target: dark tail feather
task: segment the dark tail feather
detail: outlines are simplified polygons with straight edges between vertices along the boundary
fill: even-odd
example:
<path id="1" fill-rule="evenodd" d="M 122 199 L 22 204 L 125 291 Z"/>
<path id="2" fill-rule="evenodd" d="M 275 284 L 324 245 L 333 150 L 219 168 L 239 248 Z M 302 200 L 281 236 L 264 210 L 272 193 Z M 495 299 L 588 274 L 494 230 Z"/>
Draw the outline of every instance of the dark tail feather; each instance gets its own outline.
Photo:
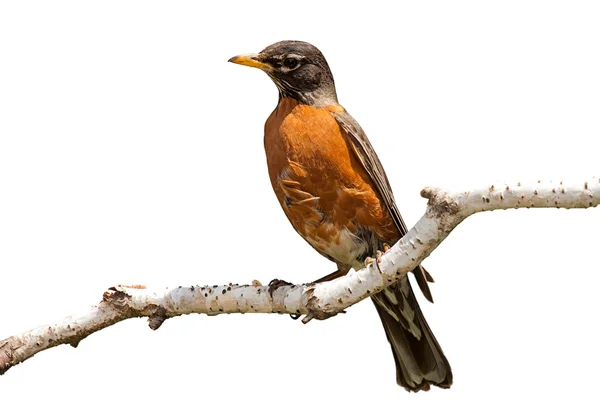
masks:
<path id="1" fill-rule="evenodd" d="M 425 298 L 430 302 L 433 303 L 433 299 L 432 294 L 429 288 L 428 283 L 429 282 L 433 283 L 434 281 L 432 276 L 425 270 L 423 266 L 420 265 L 412 271 L 416 279 L 418 285 Z"/>
<path id="2" fill-rule="evenodd" d="M 443 388 L 450 388 L 453 379 L 450 365 L 427 323 L 420 309 L 408 280 L 406 279 L 380 293 L 373 296 L 373 300 L 383 324 L 387 338 L 391 345 L 397 367 L 397 383 L 408 391 L 429 390 L 431 384 Z"/>

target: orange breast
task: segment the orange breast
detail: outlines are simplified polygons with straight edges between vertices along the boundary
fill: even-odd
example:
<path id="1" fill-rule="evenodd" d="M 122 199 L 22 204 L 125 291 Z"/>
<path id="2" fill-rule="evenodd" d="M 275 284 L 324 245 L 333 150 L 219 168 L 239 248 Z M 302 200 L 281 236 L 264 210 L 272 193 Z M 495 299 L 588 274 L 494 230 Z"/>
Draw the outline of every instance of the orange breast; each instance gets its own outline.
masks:
<path id="1" fill-rule="evenodd" d="M 320 109 L 300 104 L 295 100 L 283 98 L 268 119 L 265 126 L 265 147 L 271 183 L 284 212 L 298 233 L 318 250 L 333 259 L 348 264 L 362 253 L 371 251 L 367 243 L 361 243 L 359 230 L 370 230 L 382 241 L 393 242 L 399 238 L 399 234 L 371 180 L 349 145 L 346 133 L 341 130 L 332 113 L 342 111 L 341 106 Z"/>

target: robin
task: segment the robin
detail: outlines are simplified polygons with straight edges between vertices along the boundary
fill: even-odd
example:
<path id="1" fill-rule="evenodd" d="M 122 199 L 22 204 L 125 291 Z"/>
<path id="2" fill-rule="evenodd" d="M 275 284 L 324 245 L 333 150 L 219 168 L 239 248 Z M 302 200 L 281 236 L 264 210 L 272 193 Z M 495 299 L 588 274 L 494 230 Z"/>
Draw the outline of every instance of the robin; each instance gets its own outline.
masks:
<path id="1" fill-rule="evenodd" d="M 259 53 L 234 56 L 230 62 L 260 69 L 270 77 L 279 90 L 279 103 L 266 121 L 264 141 L 270 181 L 283 211 L 297 232 L 319 253 L 337 264 L 337 270 L 318 281 L 334 279 L 347 273 L 350 268 L 359 269 L 375 255 L 388 248 L 387 243 L 394 243 L 407 233 L 407 228 L 396 205 L 388 179 L 377 155 L 360 125 L 338 102 L 333 76 L 324 55 L 311 44 L 299 41 L 282 41 L 267 47 Z M 448 389 L 452 383 L 452 372 L 448 361 L 422 314 L 408 278 L 404 277 L 396 283 L 372 297 L 393 351 L 397 372 L 397 383 L 409 391 L 429 390 L 431 384 Z M 420 289 L 428 300 L 433 301 L 427 284 L 434 281 L 428 272 L 420 266 L 413 271 Z"/>

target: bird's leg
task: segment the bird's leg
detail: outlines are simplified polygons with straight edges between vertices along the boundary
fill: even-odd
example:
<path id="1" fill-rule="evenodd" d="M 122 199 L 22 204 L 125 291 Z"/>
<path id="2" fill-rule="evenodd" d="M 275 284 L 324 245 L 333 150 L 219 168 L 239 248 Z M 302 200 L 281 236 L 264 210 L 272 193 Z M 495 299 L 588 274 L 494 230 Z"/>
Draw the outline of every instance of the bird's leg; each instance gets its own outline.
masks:
<path id="1" fill-rule="evenodd" d="M 314 281 L 310 284 L 315 284 L 330 281 L 346 275 L 351 268 L 351 266 L 341 263 L 337 263 L 337 270 Z M 269 293 L 272 294 L 279 287 L 287 285 L 291 285 L 291 283 L 278 279 L 273 279 L 269 284 Z"/>
<path id="2" fill-rule="evenodd" d="M 330 281 L 336 279 L 345 275 L 345 272 L 339 271 L 341 270 L 337 270 L 333 272 L 314 281 L 311 283 L 313 284 Z"/>
<path id="3" fill-rule="evenodd" d="M 351 266 L 340 263 L 337 263 L 337 265 L 338 269 L 335 271 L 327 275 L 312 282 L 314 284 L 333 280 L 346 275 L 351 268 Z"/>

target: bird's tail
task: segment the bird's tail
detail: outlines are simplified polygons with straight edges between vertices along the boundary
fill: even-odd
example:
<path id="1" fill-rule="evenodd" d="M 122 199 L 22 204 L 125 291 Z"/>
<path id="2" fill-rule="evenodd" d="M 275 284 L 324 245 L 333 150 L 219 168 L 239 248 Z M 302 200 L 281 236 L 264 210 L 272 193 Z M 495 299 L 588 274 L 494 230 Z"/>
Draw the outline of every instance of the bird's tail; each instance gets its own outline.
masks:
<path id="1" fill-rule="evenodd" d="M 429 390 L 431 384 L 443 388 L 450 388 L 453 379 L 450 365 L 426 321 L 421 311 L 407 277 L 396 284 L 373 296 L 372 298 L 383 324 L 387 338 L 391 345 L 397 369 L 397 383 L 408 391 Z"/>

